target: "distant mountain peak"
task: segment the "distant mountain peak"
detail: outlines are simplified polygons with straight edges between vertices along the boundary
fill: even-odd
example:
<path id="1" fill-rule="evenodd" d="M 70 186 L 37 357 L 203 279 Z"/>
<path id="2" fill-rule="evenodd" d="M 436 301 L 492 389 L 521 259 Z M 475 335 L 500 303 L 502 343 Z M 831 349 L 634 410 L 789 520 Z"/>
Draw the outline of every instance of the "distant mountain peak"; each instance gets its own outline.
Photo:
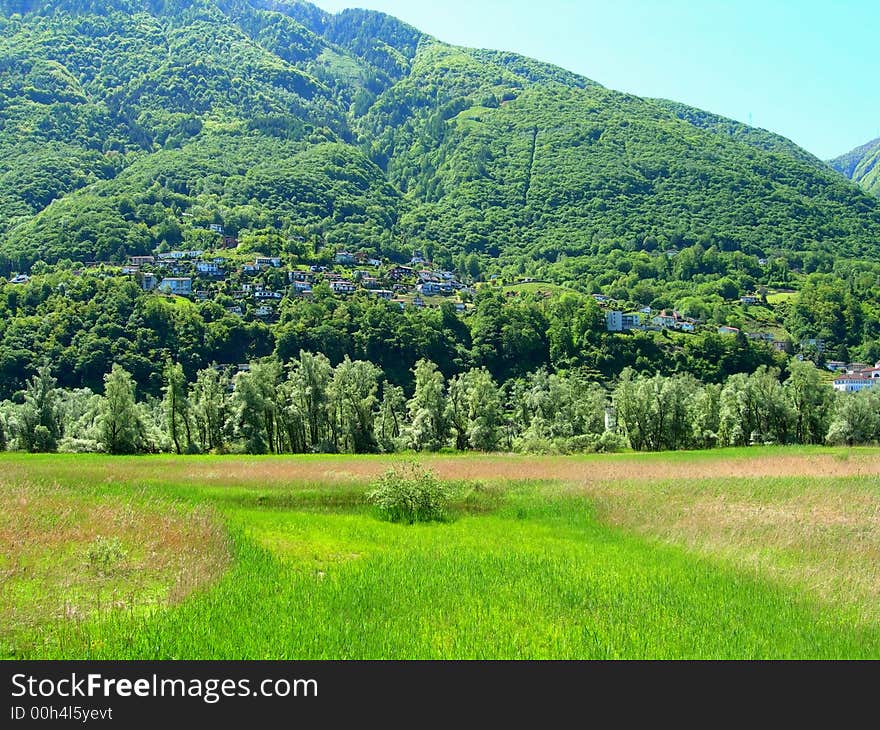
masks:
<path id="1" fill-rule="evenodd" d="M 870 193 L 880 197 L 880 137 L 828 162 L 833 168 L 858 184 Z"/>

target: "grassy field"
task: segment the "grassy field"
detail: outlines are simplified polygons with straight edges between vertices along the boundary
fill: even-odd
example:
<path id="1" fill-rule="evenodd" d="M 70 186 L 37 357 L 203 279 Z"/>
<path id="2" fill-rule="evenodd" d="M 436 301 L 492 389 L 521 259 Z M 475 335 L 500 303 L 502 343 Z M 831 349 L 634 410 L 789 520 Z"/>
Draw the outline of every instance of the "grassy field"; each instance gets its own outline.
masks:
<path id="1" fill-rule="evenodd" d="M 557 295 L 567 292 L 572 292 L 573 290 L 563 286 L 547 282 L 530 282 L 528 283 L 521 283 L 505 285 L 503 288 L 505 292 L 514 292 L 522 294 L 532 294 L 536 293 Z"/>
<path id="2" fill-rule="evenodd" d="M 137 457 L 4 455 L 0 460 L 0 655 L 10 658 L 359 659 L 488 658 L 880 658 L 880 451 L 791 448 L 668 454 L 566 457 L 424 456 L 419 461 L 459 487 L 453 521 L 411 526 L 382 522 L 364 498 L 370 481 L 403 457 Z"/>
<path id="3" fill-rule="evenodd" d="M 782 291 L 778 292 L 768 293 L 766 297 L 768 304 L 775 305 L 796 300 L 800 294 L 795 291 Z"/>

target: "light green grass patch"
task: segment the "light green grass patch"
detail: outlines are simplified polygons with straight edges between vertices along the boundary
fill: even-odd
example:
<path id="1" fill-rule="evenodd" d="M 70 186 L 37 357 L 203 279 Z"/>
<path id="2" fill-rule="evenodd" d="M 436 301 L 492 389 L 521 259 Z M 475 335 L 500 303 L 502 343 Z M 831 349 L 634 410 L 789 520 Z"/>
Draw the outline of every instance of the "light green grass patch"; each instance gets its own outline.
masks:
<path id="1" fill-rule="evenodd" d="M 236 515 L 249 523 L 262 547 L 241 536 L 237 568 L 216 589 L 144 621 L 110 622 L 92 628 L 74 654 L 85 651 L 90 658 L 120 657 L 289 659 L 572 658 L 800 658 L 877 656 L 880 644 L 878 632 L 855 629 L 835 614 L 824 614 L 802 597 L 695 558 L 678 549 L 656 546 L 612 531 L 596 523 L 586 505 L 576 499 L 545 511 L 541 503 L 522 503 L 505 514 L 463 518 L 451 524 L 404 526 L 377 522 L 369 515 Z"/>
<path id="2" fill-rule="evenodd" d="M 797 299 L 800 293 L 796 292 L 776 292 L 774 293 L 768 293 L 766 297 L 768 304 L 775 305 L 793 301 Z"/>

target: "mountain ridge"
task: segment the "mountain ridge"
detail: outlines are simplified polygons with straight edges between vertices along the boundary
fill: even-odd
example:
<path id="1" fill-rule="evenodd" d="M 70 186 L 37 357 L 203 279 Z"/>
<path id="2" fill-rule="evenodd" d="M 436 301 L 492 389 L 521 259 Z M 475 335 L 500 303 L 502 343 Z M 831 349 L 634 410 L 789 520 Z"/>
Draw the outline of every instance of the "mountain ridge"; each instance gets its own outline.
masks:
<path id="1" fill-rule="evenodd" d="M 275 228 L 343 247 L 362 247 L 393 255 L 429 244 L 453 257 L 473 254 L 521 269 L 523 259 L 553 268 L 563 258 L 593 256 L 614 246 L 642 248 L 648 239 L 679 247 L 699 243 L 758 256 L 786 249 L 868 258 L 880 252 L 880 206 L 787 139 L 676 102 L 646 99 L 610 90 L 582 76 L 517 54 L 450 46 L 390 16 L 372 11 L 348 10 L 333 15 L 301 0 L 94 1 L 66 0 L 47 10 L 28 0 L 2 0 L 0 57 L 3 67 L 0 149 L 7 158 L 0 166 L 0 251 L 18 266 L 68 257 L 94 259 L 149 252 L 158 245 L 177 246 L 198 235 L 182 224 L 181 212 L 221 222 L 234 232 Z"/>
<path id="2" fill-rule="evenodd" d="M 880 137 L 828 162 L 832 167 L 870 193 L 880 197 Z"/>

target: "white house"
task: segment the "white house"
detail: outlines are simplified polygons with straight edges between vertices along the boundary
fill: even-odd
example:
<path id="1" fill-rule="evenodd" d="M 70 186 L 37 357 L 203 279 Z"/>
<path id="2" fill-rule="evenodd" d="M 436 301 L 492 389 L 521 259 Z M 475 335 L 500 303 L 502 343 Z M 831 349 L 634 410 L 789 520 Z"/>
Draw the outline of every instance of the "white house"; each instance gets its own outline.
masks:
<path id="1" fill-rule="evenodd" d="M 258 257 L 255 261 L 255 265 L 258 269 L 267 268 L 279 268 L 283 265 L 280 257 Z"/>
<path id="2" fill-rule="evenodd" d="M 677 320 L 675 316 L 669 315 L 664 311 L 651 319 L 652 323 L 655 327 L 666 328 L 671 328 L 675 327 Z"/>
<path id="3" fill-rule="evenodd" d="M 640 313 L 625 313 L 615 310 L 609 310 L 606 314 L 606 330 L 610 332 L 623 332 L 641 328 L 642 326 Z"/>
<path id="4" fill-rule="evenodd" d="M 357 287 L 353 282 L 342 280 L 338 280 L 330 282 L 330 287 L 335 294 L 349 294 L 355 292 Z"/>
<path id="5" fill-rule="evenodd" d="M 254 296 L 257 301 L 277 301 L 282 300 L 283 296 L 280 292 L 276 292 L 267 290 L 261 290 L 255 292 Z"/>
<path id="6" fill-rule="evenodd" d="M 623 315 L 622 311 L 612 310 L 606 312 L 606 330 L 610 332 L 623 332 Z"/>
<path id="7" fill-rule="evenodd" d="M 215 262 L 200 261 L 196 263 L 196 269 L 198 273 L 211 276 L 217 276 L 223 273 L 219 264 Z"/>
<path id="8" fill-rule="evenodd" d="M 162 261 L 190 259 L 196 259 L 200 257 L 204 254 L 204 250 L 191 250 L 189 251 L 175 251 L 160 253 L 158 255 L 158 259 Z"/>
<path id="9" fill-rule="evenodd" d="M 880 386 L 880 362 L 878 362 L 873 369 L 867 367 L 844 374 L 838 374 L 834 381 L 834 389 L 843 392 L 858 392 L 864 389 Z"/>

